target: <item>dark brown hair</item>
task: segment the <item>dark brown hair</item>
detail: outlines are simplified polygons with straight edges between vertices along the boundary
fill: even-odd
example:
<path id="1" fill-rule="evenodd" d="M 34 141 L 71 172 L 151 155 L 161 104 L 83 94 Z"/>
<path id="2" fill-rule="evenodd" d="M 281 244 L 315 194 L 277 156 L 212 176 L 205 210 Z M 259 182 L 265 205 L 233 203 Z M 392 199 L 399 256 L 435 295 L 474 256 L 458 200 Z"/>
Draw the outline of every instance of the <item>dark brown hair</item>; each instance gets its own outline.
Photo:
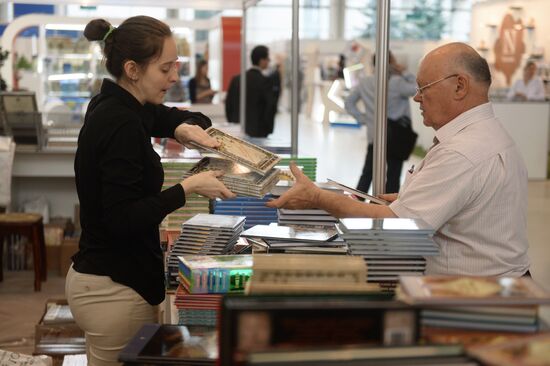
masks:
<path id="1" fill-rule="evenodd" d="M 204 75 L 204 76 L 200 74 L 202 68 L 206 65 L 208 65 L 208 63 L 206 60 L 202 59 L 197 63 L 195 75 L 195 78 L 198 82 L 201 77 L 207 78 L 207 75 Z"/>
<path id="2" fill-rule="evenodd" d="M 123 67 L 125 62 L 129 60 L 135 61 L 140 67 L 145 67 L 154 59 L 160 56 L 162 52 L 165 38 L 172 36 L 170 28 L 164 23 L 154 18 L 146 16 L 136 16 L 127 19 L 118 27 L 114 29 L 109 33 L 112 27 L 110 23 L 103 19 L 95 19 L 89 22 L 84 31 L 84 36 L 90 41 L 104 41 L 103 51 L 107 70 L 117 79 L 121 78 L 124 73 Z"/>

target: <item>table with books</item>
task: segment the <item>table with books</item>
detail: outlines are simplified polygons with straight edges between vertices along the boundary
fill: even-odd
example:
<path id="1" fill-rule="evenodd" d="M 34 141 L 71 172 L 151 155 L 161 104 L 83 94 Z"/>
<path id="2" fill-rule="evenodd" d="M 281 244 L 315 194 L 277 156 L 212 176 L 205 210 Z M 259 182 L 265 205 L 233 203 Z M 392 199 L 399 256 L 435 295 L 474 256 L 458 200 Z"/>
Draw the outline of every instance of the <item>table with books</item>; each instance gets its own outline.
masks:
<path id="1" fill-rule="evenodd" d="M 338 364 L 401 365 L 423 364 L 428 365 L 521 365 L 550 364 L 550 334 L 539 318 L 539 306 L 550 305 L 550 295 L 530 278 L 495 278 L 423 276 L 426 256 L 439 255 L 439 249 L 432 239 L 434 230 L 413 219 L 336 218 L 321 210 L 277 210 L 276 215 L 262 209 L 270 193 L 277 195 L 289 188 L 275 185 L 282 176 L 277 167 L 280 157 L 211 127 L 207 132 L 222 142 L 221 149 L 204 149 L 208 155 L 186 166 L 186 172 L 171 171 L 173 181 L 210 169 L 223 169 L 226 173 L 221 180 L 240 197 L 227 206 L 209 205 L 209 212 L 198 212 L 181 221 L 179 234 L 172 233 L 173 242 L 168 248 L 166 258 L 168 285 L 171 289 L 177 316 L 171 324 L 145 326 L 120 355 L 125 363 L 252 365 L 334 365 Z M 348 187 L 332 182 L 345 191 Z"/>

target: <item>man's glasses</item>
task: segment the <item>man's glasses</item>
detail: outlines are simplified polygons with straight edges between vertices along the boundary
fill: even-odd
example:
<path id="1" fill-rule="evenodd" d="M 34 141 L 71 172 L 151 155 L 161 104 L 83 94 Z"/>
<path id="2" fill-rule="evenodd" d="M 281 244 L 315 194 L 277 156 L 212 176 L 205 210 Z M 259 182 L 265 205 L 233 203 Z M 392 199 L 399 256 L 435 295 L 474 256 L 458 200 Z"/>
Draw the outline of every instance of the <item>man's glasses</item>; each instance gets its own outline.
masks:
<path id="1" fill-rule="evenodd" d="M 416 87 L 416 93 L 421 96 L 422 96 L 424 90 L 440 82 L 450 78 L 459 76 L 459 74 L 454 74 L 447 76 L 432 82 L 425 85 L 421 87 Z"/>

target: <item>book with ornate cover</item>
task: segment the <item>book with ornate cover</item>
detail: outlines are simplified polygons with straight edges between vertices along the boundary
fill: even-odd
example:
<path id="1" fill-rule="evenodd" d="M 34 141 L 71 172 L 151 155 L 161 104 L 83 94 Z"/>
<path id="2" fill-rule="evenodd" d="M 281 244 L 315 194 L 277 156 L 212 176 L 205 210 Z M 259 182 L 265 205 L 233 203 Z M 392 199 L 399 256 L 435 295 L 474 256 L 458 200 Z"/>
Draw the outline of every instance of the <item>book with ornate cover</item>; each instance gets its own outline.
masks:
<path id="1" fill-rule="evenodd" d="M 217 148 L 209 148 L 194 143 L 195 146 L 208 151 L 228 158 L 233 161 L 245 166 L 258 173 L 264 175 L 272 169 L 281 159 L 281 158 L 269 151 L 251 143 L 230 135 L 213 127 L 209 127 L 206 131 L 210 136 L 221 142 L 221 146 Z"/>
<path id="2" fill-rule="evenodd" d="M 531 337 L 525 337 L 513 339 L 495 344 L 476 347 L 471 347 L 467 352 L 474 357 L 480 360 L 485 364 L 491 365 L 508 366 L 541 366 L 550 364 L 550 334 L 546 333 L 544 334 Z"/>
<path id="3" fill-rule="evenodd" d="M 528 277 L 513 278 L 509 277 L 476 277 L 454 276 L 401 276 L 400 281 L 402 290 L 398 295 L 403 301 L 414 304 L 441 305 L 502 305 L 535 305 L 550 304 L 550 294 Z"/>

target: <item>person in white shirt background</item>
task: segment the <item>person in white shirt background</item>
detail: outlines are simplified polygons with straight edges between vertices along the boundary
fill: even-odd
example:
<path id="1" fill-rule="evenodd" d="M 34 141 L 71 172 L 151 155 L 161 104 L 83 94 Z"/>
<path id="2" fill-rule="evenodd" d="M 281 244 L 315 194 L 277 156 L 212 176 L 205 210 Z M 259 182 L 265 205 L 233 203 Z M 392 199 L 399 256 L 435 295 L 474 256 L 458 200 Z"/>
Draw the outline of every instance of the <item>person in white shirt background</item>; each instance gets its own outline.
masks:
<path id="1" fill-rule="evenodd" d="M 527 222 L 527 169 L 514 142 L 496 117 L 488 97 L 491 76 L 488 64 L 474 49 L 463 43 L 450 43 L 428 53 L 421 63 L 416 79 L 418 86 L 414 100 L 420 104 L 424 125 L 435 130 L 434 144 L 417 167 L 408 171 L 406 179 L 398 194 L 385 194 L 380 197 L 392 202 L 388 206 L 360 202 L 336 193 L 322 190 L 309 180 L 295 165 L 290 165 L 296 181 L 293 187 L 280 197 L 267 203 L 269 207 L 296 209 L 319 208 L 327 211 L 335 217 L 409 218 L 421 220 L 437 231 L 432 238 L 440 250 L 440 255 L 426 258 L 426 274 L 454 275 L 503 276 L 517 277 L 529 274 L 530 261 L 528 255 Z"/>
<path id="2" fill-rule="evenodd" d="M 537 65 L 532 61 L 528 61 L 524 67 L 523 72 L 523 78 L 516 81 L 510 89 L 507 95 L 507 99 L 517 101 L 545 101 L 545 88 L 542 79 L 536 75 L 537 69 Z"/>

